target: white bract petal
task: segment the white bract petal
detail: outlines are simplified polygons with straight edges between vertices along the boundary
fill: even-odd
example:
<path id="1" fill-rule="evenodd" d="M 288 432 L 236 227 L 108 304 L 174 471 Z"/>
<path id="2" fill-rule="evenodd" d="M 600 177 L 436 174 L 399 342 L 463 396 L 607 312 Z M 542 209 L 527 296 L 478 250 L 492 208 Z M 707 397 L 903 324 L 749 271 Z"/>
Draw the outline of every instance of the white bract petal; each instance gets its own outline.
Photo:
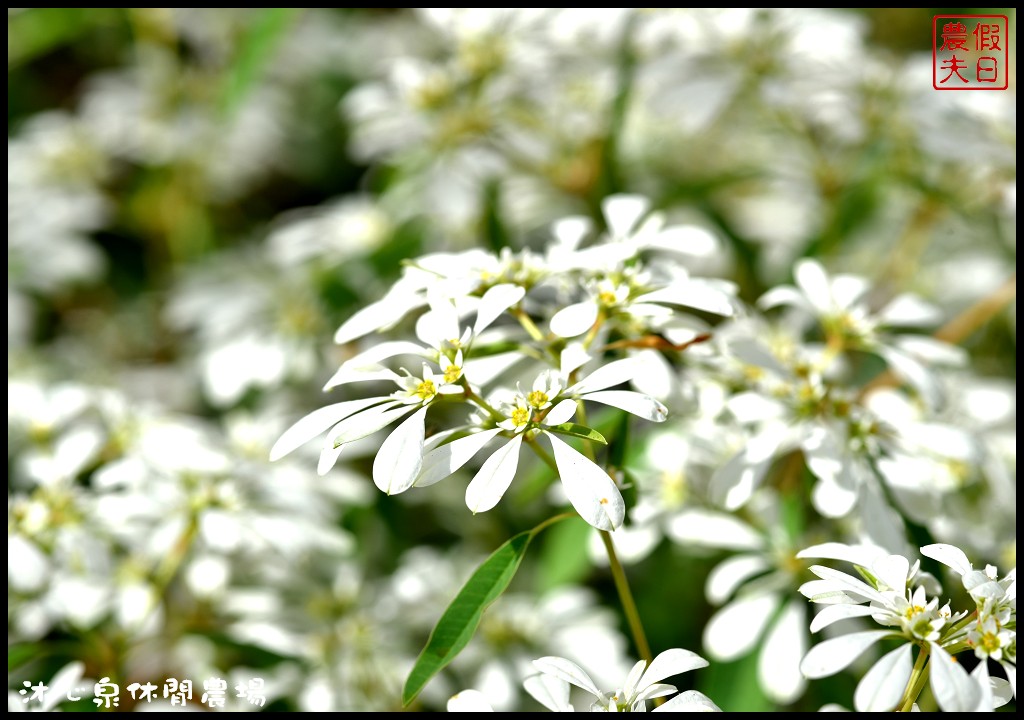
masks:
<path id="1" fill-rule="evenodd" d="M 721 661 L 730 661 L 744 655 L 754 648 L 779 605 L 781 600 L 776 593 L 765 593 L 740 598 L 728 604 L 713 615 L 704 629 L 703 638 L 704 647 L 713 659 Z"/>
<path id="2" fill-rule="evenodd" d="M 526 292 L 524 288 L 513 284 L 500 284 L 491 287 L 486 291 L 481 299 L 472 333 L 476 336 L 488 327 L 505 311 L 522 300 Z"/>
<path id="3" fill-rule="evenodd" d="M 709 574 L 705 586 L 705 594 L 709 602 L 716 605 L 722 604 L 743 584 L 749 579 L 766 571 L 770 566 L 767 560 L 760 554 L 745 554 L 728 558 L 719 563 Z"/>
<path id="4" fill-rule="evenodd" d="M 941 405 L 944 395 L 941 387 L 933 372 L 911 355 L 889 347 L 881 346 L 877 351 L 888 364 L 893 373 L 909 384 L 917 391 L 930 407 L 935 407 Z"/>
<path id="5" fill-rule="evenodd" d="M 396 380 L 400 377 L 391 370 L 385 368 L 371 369 L 341 366 L 323 387 L 325 392 L 334 388 L 345 385 L 363 382 L 375 382 L 385 380 Z"/>
<path id="6" fill-rule="evenodd" d="M 369 408 L 346 418 L 333 427 L 327 434 L 325 446 L 336 447 L 367 437 L 416 409 L 415 405 L 410 405 L 392 400 Z"/>
<path id="7" fill-rule="evenodd" d="M 833 542 L 829 542 L 809 547 L 797 553 L 796 557 L 800 559 L 829 559 L 843 561 L 869 568 L 878 558 L 886 555 L 885 551 L 875 546 L 869 545 L 849 545 Z"/>
<path id="8" fill-rule="evenodd" d="M 815 633 L 841 620 L 859 617 L 867 617 L 877 612 L 876 608 L 867 605 L 853 604 L 837 604 L 826 606 L 815 615 L 810 625 L 810 632 Z"/>
<path id="9" fill-rule="evenodd" d="M 873 630 L 849 634 L 827 640 L 811 648 L 800 664 L 800 670 L 807 678 L 814 679 L 830 676 L 846 668 L 870 647 L 892 633 L 884 630 Z"/>
<path id="10" fill-rule="evenodd" d="M 423 456 L 422 465 L 419 475 L 414 484 L 418 487 L 423 487 L 431 485 L 449 476 L 458 470 L 478 452 L 494 437 L 501 432 L 501 428 L 494 428 L 464 437 L 431 450 Z"/>
<path id="11" fill-rule="evenodd" d="M 781 305 L 793 306 L 809 312 L 813 312 L 814 308 L 807 300 L 805 295 L 801 291 L 795 287 L 787 285 L 782 285 L 771 289 L 764 293 L 757 301 L 757 306 L 763 310 L 768 310 Z"/>
<path id="12" fill-rule="evenodd" d="M 647 235 L 638 245 L 644 249 L 660 250 L 678 253 L 695 257 L 712 257 L 716 255 L 719 249 L 719 240 L 709 229 L 694 225 L 678 225 L 666 228 L 655 234 Z"/>
<path id="13" fill-rule="evenodd" d="M 392 401 L 369 409 L 345 419 L 336 425 L 327 435 L 318 464 L 317 471 L 320 476 L 325 475 L 335 464 L 345 445 L 368 436 L 382 429 L 416 409 L 416 407 Z"/>
<path id="14" fill-rule="evenodd" d="M 576 414 L 578 407 L 576 401 L 571 399 L 566 399 L 561 401 L 548 412 L 544 419 L 544 423 L 548 425 L 559 425 L 569 421 Z"/>
<path id="15" fill-rule="evenodd" d="M 383 402 L 383 398 L 370 398 L 359 400 L 347 401 L 326 406 L 306 415 L 285 431 L 275 443 L 270 452 L 270 461 L 275 461 L 285 456 L 345 418 L 375 404 Z"/>
<path id="16" fill-rule="evenodd" d="M 598 305 L 592 301 L 584 301 L 566 307 L 560 310 L 551 318 L 550 325 L 551 330 L 555 335 L 566 338 L 575 337 L 586 332 L 593 326 L 597 319 L 599 310 Z"/>
<path id="17" fill-rule="evenodd" d="M 447 712 L 493 712 L 493 709 L 483 694 L 475 690 L 463 690 L 449 699 L 447 705 Z"/>
<path id="18" fill-rule="evenodd" d="M 875 663 L 858 684 L 854 698 L 855 709 L 859 712 L 890 712 L 895 710 L 905 691 L 912 671 L 912 644 L 906 643 L 885 655 Z"/>
<path id="19" fill-rule="evenodd" d="M 602 211 L 612 237 L 616 239 L 622 239 L 629 235 L 630 231 L 634 229 L 640 219 L 650 209 L 650 201 L 645 197 L 638 195 L 626 195 L 622 194 L 608 197 L 602 201 Z"/>
<path id="20" fill-rule="evenodd" d="M 962 550 L 950 544 L 939 543 L 928 545 L 921 547 L 920 551 L 923 556 L 933 559 L 945 565 L 953 570 L 959 575 L 963 576 L 969 573 L 973 570 L 973 565 Z"/>
<path id="21" fill-rule="evenodd" d="M 961 664 L 957 662 L 941 647 L 935 643 L 930 643 L 931 651 L 931 688 L 940 709 L 946 712 L 972 712 L 981 701 L 981 688 L 971 678 Z"/>
<path id="22" fill-rule="evenodd" d="M 824 604 L 828 605 L 837 604 L 853 604 L 859 601 L 845 594 L 845 592 L 830 581 L 822 580 L 815 580 L 804 583 L 799 587 L 798 591 L 812 602 L 819 604 Z"/>
<path id="23" fill-rule="evenodd" d="M 398 426 L 383 442 L 374 460 L 372 471 L 373 479 L 378 488 L 389 495 L 403 492 L 412 486 L 421 469 L 424 443 L 426 407 L 422 407 Z"/>
<path id="24" fill-rule="evenodd" d="M 735 550 L 756 550 L 764 548 L 765 540 L 753 528 L 734 516 L 723 513 L 695 508 L 690 508 L 680 512 L 671 519 L 666 529 L 667 534 L 674 540 L 679 543 Z"/>
<path id="25" fill-rule="evenodd" d="M 708 666 L 708 661 L 691 651 L 679 648 L 674 648 L 664 651 L 655 657 L 640 679 L 636 688 L 638 693 L 642 692 L 649 687 L 663 680 L 688 671 Z"/>
<path id="26" fill-rule="evenodd" d="M 573 342 L 568 344 L 561 352 L 560 357 L 560 372 L 563 378 L 568 378 L 571 373 L 584 365 L 591 360 L 591 357 L 586 351 L 582 343 L 577 342 Z"/>
<path id="27" fill-rule="evenodd" d="M 474 513 L 486 511 L 494 507 L 504 494 L 514 478 L 517 469 L 520 449 L 523 439 L 523 434 L 517 434 L 507 443 L 496 451 L 483 465 L 471 481 L 466 491 L 466 504 Z"/>
<path id="28" fill-rule="evenodd" d="M 688 690 L 672 698 L 661 706 L 654 708 L 653 712 L 722 712 L 720 708 L 709 698 L 704 694 L 694 690 Z"/>
<path id="29" fill-rule="evenodd" d="M 390 341 L 377 344 L 345 361 L 341 366 L 342 368 L 357 369 L 374 369 L 383 360 L 403 355 L 413 355 L 421 357 L 426 356 L 426 349 L 419 344 L 407 341 Z"/>
<path id="30" fill-rule="evenodd" d="M 990 676 L 988 672 L 987 662 L 980 662 L 970 674 L 971 679 L 976 683 L 980 691 L 979 695 L 980 699 L 978 704 L 971 712 L 994 712 L 995 708 L 995 698 Z"/>
<path id="31" fill-rule="evenodd" d="M 640 364 L 633 357 L 614 361 L 597 369 L 582 380 L 566 390 L 567 394 L 579 395 L 607 389 L 630 381 L 640 369 Z"/>
<path id="32" fill-rule="evenodd" d="M 647 395 L 631 391 L 600 391 L 587 393 L 583 399 L 615 407 L 653 422 L 662 422 L 667 419 L 668 410 L 661 402 Z"/>
<path id="33" fill-rule="evenodd" d="M 53 711 L 60 703 L 65 702 L 71 692 L 79 682 L 85 670 L 85 665 L 77 660 L 69 663 L 56 672 L 49 682 L 49 686 L 38 707 L 38 711 L 47 712 Z"/>
<path id="34" fill-rule="evenodd" d="M 936 324 L 942 320 L 942 314 L 940 310 L 916 295 L 906 293 L 897 296 L 886 305 L 878 314 L 878 319 L 884 324 L 892 326 L 924 326 Z"/>
<path id="35" fill-rule="evenodd" d="M 899 555 L 889 555 L 874 562 L 869 568 L 874 576 L 890 589 L 901 593 L 905 591 L 910 570 L 910 563 L 908 559 Z"/>
<path id="36" fill-rule="evenodd" d="M 727 317 L 733 315 L 733 307 L 730 297 L 719 289 L 710 284 L 695 279 L 691 279 L 681 283 L 672 285 L 641 295 L 633 300 L 637 303 L 657 303 L 684 306 Z"/>
<path id="37" fill-rule="evenodd" d="M 797 285 L 804 294 L 807 300 L 821 313 L 826 313 L 832 310 L 831 284 L 828 276 L 823 267 L 819 262 L 809 259 L 801 259 L 794 265 L 794 278 Z"/>
<path id="38" fill-rule="evenodd" d="M 533 665 L 542 673 L 548 674 L 561 679 L 590 693 L 596 697 L 601 697 L 602 694 L 588 674 L 579 666 L 567 659 L 553 656 L 546 656 L 533 661 Z"/>
<path id="39" fill-rule="evenodd" d="M 796 700 L 805 690 L 807 683 L 800 670 L 800 663 L 807 650 L 808 638 L 805 629 L 805 611 L 802 601 L 790 601 L 769 629 L 758 659 L 758 680 L 766 694 L 777 703 L 788 704 Z"/>
<path id="40" fill-rule="evenodd" d="M 567 444 L 550 433 L 544 432 L 552 446 L 555 461 L 563 487 L 569 500 L 583 519 L 598 529 L 610 531 L 620 526 L 624 520 L 625 510 L 624 502 L 619 490 L 609 475 L 593 462 Z"/>
<path id="41" fill-rule="evenodd" d="M 461 338 L 460 318 L 455 306 L 450 300 L 435 292 L 429 292 L 428 296 L 430 301 L 430 310 L 424 313 L 417 319 L 415 329 L 416 336 L 423 342 L 431 347 L 439 350 L 448 345 L 456 344 Z"/>
<path id="42" fill-rule="evenodd" d="M 335 446 L 333 442 L 327 442 L 322 449 L 318 459 L 317 470 L 318 476 L 324 476 L 333 468 L 344 449 L 345 445 L 339 445 Z"/>
<path id="43" fill-rule="evenodd" d="M 416 308 L 426 305 L 426 300 L 422 295 L 402 292 L 403 293 L 391 293 L 380 300 L 360 309 L 339 327 L 334 336 L 334 343 L 343 344 L 349 342 L 369 333 L 385 328 L 396 323 L 410 311 Z"/>
<path id="44" fill-rule="evenodd" d="M 658 683 L 655 683 L 648 686 L 636 694 L 632 704 L 634 708 L 644 708 L 637 711 L 645 711 L 647 700 L 663 697 L 676 693 L 678 690 L 674 685 Z"/>
<path id="45" fill-rule="evenodd" d="M 859 596 L 867 600 L 872 600 L 886 606 L 890 605 L 888 599 L 864 582 L 850 575 L 834 569 L 818 565 L 813 565 L 808 569 L 820 578 L 833 583 L 836 588 L 855 596 Z"/>
<path id="46" fill-rule="evenodd" d="M 529 676 L 523 681 L 523 686 L 527 693 L 547 709 L 556 712 L 573 712 L 573 706 L 569 703 L 570 693 L 570 684 L 559 677 L 542 673 Z"/>
<path id="47" fill-rule="evenodd" d="M 627 698 L 635 696 L 637 689 L 638 683 L 646 668 L 647 664 L 646 660 L 640 660 L 631 668 L 623 685 L 623 693 Z"/>
<path id="48" fill-rule="evenodd" d="M 41 589 L 45 583 L 50 573 L 50 563 L 45 553 L 35 544 L 20 534 L 13 533 L 8 535 L 8 568 L 9 588 L 22 592 L 31 592 Z"/>

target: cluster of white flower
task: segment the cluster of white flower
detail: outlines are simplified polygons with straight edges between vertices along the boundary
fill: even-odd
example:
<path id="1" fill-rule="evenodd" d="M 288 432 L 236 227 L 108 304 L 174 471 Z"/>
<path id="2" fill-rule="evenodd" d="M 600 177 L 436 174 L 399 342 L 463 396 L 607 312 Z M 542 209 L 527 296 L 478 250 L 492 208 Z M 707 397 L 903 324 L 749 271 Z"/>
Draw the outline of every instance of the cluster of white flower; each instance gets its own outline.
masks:
<path id="1" fill-rule="evenodd" d="M 345 445 L 368 436 L 402 418 L 406 418 L 381 445 L 372 469 L 375 484 L 388 495 L 433 484 L 458 471 L 497 436 L 508 440 L 483 463 L 466 490 L 466 503 L 474 513 L 489 510 L 500 500 L 515 477 L 523 442 L 554 463 L 569 501 L 586 521 L 603 531 L 620 527 L 626 513 L 621 493 L 606 471 L 557 436 L 575 436 L 603 443 L 603 438 L 589 427 L 570 422 L 588 401 L 614 407 L 654 422 L 665 421 L 668 411 L 660 401 L 640 392 L 613 389 L 645 373 L 644 356 L 609 359 L 616 342 L 660 341 L 675 328 L 694 336 L 684 316 L 675 315 L 668 305 L 679 305 L 721 315 L 733 314 L 733 301 L 728 284 L 693 278 L 667 254 L 680 228 L 664 226 L 660 214 L 647 215 L 648 203 L 635 196 L 614 196 L 604 203 L 608 232 L 597 245 L 581 248 L 589 228 L 584 218 L 566 218 L 555 227 L 557 241 L 543 257 L 531 253 L 490 255 L 478 251 L 420 257 L 381 301 L 355 315 L 338 329 L 335 340 L 348 341 L 400 320 L 411 311 L 427 306 L 414 326 L 419 343 L 393 340 L 372 346 L 345 361 L 324 389 L 386 379 L 400 387 L 394 393 L 337 403 L 307 415 L 286 432 L 272 450 L 272 459 L 281 457 L 329 428 L 317 471 L 323 475 L 335 464 Z M 473 410 L 464 423 L 425 437 L 427 410 L 455 402 Z M 416 376 L 403 368 L 401 376 L 381 363 L 400 355 L 429 360 Z M 516 371 L 530 389 L 494 386 L 497 380 L 508 382 L 513 365 L 532 359 L 529 367 Z M 562 308 L 545 318 L 535 318 L 537 311 L 553 304 Z M 657 264 L 644 265 L 642 253 L 661 254 Z M 541 435 L 548 441 L 553 457 L 537 441 Z M 471 325 L 463 317 L 476 313 Z"/>
<path id="2" fill-rule="evenodd" d="M 859 682 L 853 702 L 858 711 L 911 710 L 930 670 L 932 691 L 941 709 L 950 712 L 990 711 L 1009 702 L 1016 693 L 1016 568 L 1000 579 L 996 568 L 990 565 L 983 571 L 975 570 L 961 549 L 944 543 L 921 547 L 921 554 L 947 566 L 959 576 L 975 608 L 954 612 L 948 602 L 940 607 L 936 579 L 920 570 L 920 561 L 910 562 L 906 557 L 888 554 L 879 548 L 828 543 L 803 550 L 799 557 L 835 559 L 853 563 L 863 579 L 821 565 L 809 568 L 819 579 L 804 584 L 799 590 L 813 602 L 825 605 L 810 625 L 814 633 L 845 619 L 870 617 L 875 623 L 892 629 L 860 631 L 826 640 L 810 650 L 800 665 L 807 678 L 821 678 L 843 670 L 878 641 L 897 637 L 901 644 L 878 660 Z M 970 674 L 952 656 L 971 648 L 980 662 Z M 1009 681 L 989 676 L 988 659 L 999 662 Z M 916 665 L 913 659 L 913 646 L 919 647 Z"/>

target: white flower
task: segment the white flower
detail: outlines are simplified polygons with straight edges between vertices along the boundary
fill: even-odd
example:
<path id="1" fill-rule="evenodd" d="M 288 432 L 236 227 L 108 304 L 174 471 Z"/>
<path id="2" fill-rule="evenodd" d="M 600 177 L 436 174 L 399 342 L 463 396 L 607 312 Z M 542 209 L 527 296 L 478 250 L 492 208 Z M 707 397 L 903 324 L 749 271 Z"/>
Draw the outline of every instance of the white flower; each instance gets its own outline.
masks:
<path id="1" fill-rule="evenodd" d="M 464 690 L 449 698 L 447 705 L 447 712 L 493 712 L 493 709 L 483 694 L 475 690 Z"/>
<path id="2" fill-rule="evenodd" d="M 801 663 L 801 669 L 808 678 L 819 678 L 834 674 L 844 669 L 869 648 L 884 638 L 899 637 L 907 641 L 878 660 L 859 682 L 854 700 L 857 711 L 892 711 L 903 699 L 913 668 L 913 645 L 919 645 L 919 653 L 930 653 L 931 687 L 939 706 L 945 711 L 969 711 L 998 702 L 997 685 L 970 675 L 949 655 L 970 643 L 965 623 L 972 622 L 966 611 L 953 614 L 947 606 L 939 608 L 937 599 L 928 601 L 924 586 L 930 580 L 904 557 L 886 554 L 875 548 L 828 543 L 802 551 L 800 557 L 824 557 L 854 562 L 868 582 L 826 567 L 812 566 L 810 570 L 821 579 L 803 584 L 799 591 L 813 601 L 827 605 L 811 622 L 811 631 L 815 632 L 844 619 L 869 616 L 879 624 L 899 629 L 896 633 L 886 630 L 872 630 L 852 633 L 827 640 L 812 648 Z M 961 551 L 951 546 L 933 546 L 921 549 L 956 564 L 959 569 L 971 573 L 970 565 Z M 1008 645 L 1014 643 L 1014 638 L 984 637 L 985 624 L 977 625 L 979 641 L 995 650 L 1005 641 Z M 1015 664 L 1004 663 L 1012 684 L 1015 688 Z"/>
<path id="3" fill-rule="evenodd" d="M 866 300 L 869 284 L 862 278 L 851 275 L 829 276 L 820 263 L 810 259 L 800 259 L 793 270 L 797 287 L 779 286 L 767 292 L 757 303 L 762 309 L 784 305 L 792 306 L 818 320 L 833 351 L 850 349 L 874 352 L 883 358 L 895 374 L 915 388 L 932 407 L 942 404 L 943 396 L 938 382 L 925 363 L 962 364 L 965 360 L 965 354 L 957 348 L 927 336 L 889 336 L 880 330 L 885 327 L 915 327 L 933 325 L 940 319 L 937 311 L 918 297 L 908 294 L 898 296 L 876 313 L 869 311 Z"/>
<path id="4" fill-rule="evenodd" d="M 588 692 L 595 698 L 590 710 L 612 712 L 644 712 L 647 708 L 647 701 L 677 693 L 677 687 L 660 682 L 666 678 L 708 665 L 707 661 L 690 651 L 676 648 L 662 652 L 648 665 L 643 659 L 634 665 L 621 688 L 612 692 L 601 691 L 582 667 L 564 658 L 549 656 L 534 661 L 534 666 L 544 675 L 562 683 L 545 683 L 546 693 L 537 692 L 528 685 L 527 689 L 540 702 L 553 711 L 563 711 L 571 708 L 568 704 L 568 684 L 574 685 Z M 719 708 L 708 698 L 699 692 L 689 691 L 676 696 L 653 711 L 674 712 L 696 711 L 705 712 L 720 712 Z"/>
<path id="5" fill-rule="evenodd" d="M 578 382 L 566 388 L 557 395 L 561 397 L 596 402 L 614 407 L 654 422 L 662 422 L 667 418 L 668 412 L 665 406 L 657 400 L 645 394 L 633 391 L 607 389 L 631 381 L 643 368 L 643 362 L 635 357 L 613 361 L 595 370 Z M 563 364 L 562 375 L 568 375 Z"/>
<path id="6" fill-rule="evenodd" d="M 979 622 L 969 630 L 967 638 L 969 642 L 974 649 L 976 657 L 982 660 L 990 658 L 998 662 L 1002 660 L 1005 651 L 1012 647 L 1015 642 L 1015 632 L 1001 628 L 996 618 L 990 616 Z M 1015 646 L 1012 650 L 1015 654 Z"/>
<path id="7" fill-rule="evenodd" d="M 610 476 L 592 461 L 561 440 L 546 428 L 567 422 L 576 411 L 575 401 L 565 400 L 547 411 L 542 421 L 534 421 L 534 409 L 528 400 L 520 395 L 507 408 L 506 417 L 498 423 L 497 430 L 484 432 L 452 443 L 475 444 L 480 440 L 487 441 L 501 430 L 513 433 L 512 438 L 487 459 L 472 480 L 466 490 L 466 504 L 474 513 L 488 510 L 494 507 L 511 484 L 517 470 L 520 450 L 528 428 L 547 437 L 552 448 L 555 464 L 567 496 L 574 507 L 587 522 L 602 530 L 614 530 L 623 523 L 625 508 L 621 493 Z"/>
<path id="8" fill-rule="evenodd" d="M 422 467 L 425 436 L 425 420 L 427 408 L 438 395 L 464 392 L 461 387 L 445 383 L 444 377 L 435 378 L 429 367 L 424 363 L 422 375 L 415 377 L 407 373 L 401 376 L 390 371 L 383 371 L 401 388 L 390 396 L 381 396 L 339 403 L 322 408 L 299 420 L 278 439 L 271 451 L 271 460 L 279 459 L 330 427 L 318 463 L 318 473 L 323 476 L 333 467 L 346 444 L 366 437 L 413 412 L 383 443 L 375 459 L 373 473 L 375 483 L 384 493 L 393 494 L 405 491 L 414 484 Z"/>
<path id="9" fill-rule="evenodd" d="M 603 314 L 607 318 L 638 322 L 644 326 L 652 320 L 665 321 L 671 317 L 669 306 L 684 306 L 723 316 L 733 315 L 731 288 L 727 284 L 693 278 L 678 264 L 657 265 L 658 277 L 635 266 L 627 267 L 625 263 L 646 249 L 680 251 L 675 227 L 662 230 L 663 218 L 656 213 L 641 221 L 650 205 L 646 199 L 638 196 L 617 195 L 606 199 L 602 207 L 610 235 L 605 242 L 580 250 L 576 246 L 583 236 L 574 224 L 570 232 L 565 220 L 554 228 L 560 241 L 560 256 L 548 258 L 555 270 L 601 272 L 597 280 L 589 283 L 587 299 L 566 306 L 553 315 L 550 322 L 551 332 L 561 337 L 575 337 L 589 331 Z"/>
<path id="10" fill-rule="evenodd" d="M 722 548 L 741 552 L 720 562 L 707 577 L 705 593 L 710 603 L 721 606 L 710 618 L 704 628 L 703 645 L 712 660 L 730 662 L 748 654 L 760 644 L 757 661 L 757 680 L 765 694 L 780 704 L 790 704 L 803 694 L 807 683 L 800 671 L 800 663 L 809 645 L 804 604 L 789 597 L 787 589 L 793 586 L 798 565 L 783 533 L 772 532 L 781 520 L 779 509 L 771 496 L 761 493 L 751 515 L 762 519 L 762 531 L 732 515 L 692 507 L 679 513 L 669 526 L 670 537 L 688 547 Z"/>

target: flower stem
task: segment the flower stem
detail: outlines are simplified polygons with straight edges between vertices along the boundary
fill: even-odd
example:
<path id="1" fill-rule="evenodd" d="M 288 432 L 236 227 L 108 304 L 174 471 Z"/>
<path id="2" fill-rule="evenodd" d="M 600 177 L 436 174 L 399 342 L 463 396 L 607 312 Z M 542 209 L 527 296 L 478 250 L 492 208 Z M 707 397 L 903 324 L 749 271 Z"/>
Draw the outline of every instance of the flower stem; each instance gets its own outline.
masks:
<path id="1" fill-rule="evenodd" d="M 511 311 L 515 316 L 523 327 L 534 341 L 541 342 L 545 341 L 545 336 L 530 317 L 528 313 L 518 306 Z"/>
<path id="2" fill-rule="evenodd" d="M 608 556 L 614 582 L 632 635 L 640 657 L 649 663 L 654 659 L 643 628 L 639 613 L 632 594 L 624 569 L 617 556 L 611 534 L 603 530 L 599 530 L 600 535 Z"/>
<path id="3" fill-rule="evenodd" d="M 608 531 L 598 530 L 606 550 L 615 586 L 634 641 L 641 658 L 650 663 L 653 658 L 636 604 L 631 591 L 625 571 L 617 556 L 611 535 Z M 557 466 L 552 456 L 536 442 L 530 440 L 529 444 L 537 455 L 550 467 L 557 473 Z"/>
<path id="4" fill-rule="evenodd" d="M 488 413 L 491 418 L 498 421 L 504 420 L 504 416 L 495 409 L 475 392 L 472 389 L 465 377 L 461 377 L 460 381 L 463 388 L 465 398 L 472 402 Z"/>
<path id="5" fill-rule="evenodd" d="M 901 712 L 910 712 L 924 686 L 924 683 L 927 681 L 929 668 L 927 664 L 930 652 L 930 645 L 925 644 L 921 646 L 920 651 L 913 667 L 911 675 L 908 681 L 907 689 L 897 709 Z"/>
<path id="6" fill-rule="evenodd" d="M 934 334 L 934 338 L 953 344 L 960 343 L 992 319 L 1008 305 L 1016 297 L 1016 274 L 1014 273 L 1003 285 L 962 312 L 944 325 Z"/>

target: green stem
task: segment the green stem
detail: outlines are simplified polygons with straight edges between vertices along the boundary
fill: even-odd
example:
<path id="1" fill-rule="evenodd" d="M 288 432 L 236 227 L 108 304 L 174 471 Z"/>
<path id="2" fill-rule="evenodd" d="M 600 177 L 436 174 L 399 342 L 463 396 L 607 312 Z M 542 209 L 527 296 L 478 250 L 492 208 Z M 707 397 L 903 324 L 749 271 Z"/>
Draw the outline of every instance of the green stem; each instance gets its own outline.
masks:
<path id="1" fill-rule="evenodd" d="M 930 668 L 927 664 L 930 652 L 930 645 L 926 644 L 922 646 L 914 665 L 912 671 L 905 694 L 898 708 L 902 712 L 910 712 L 924 686 L 927 680 Z"/>
<path id="2" fill-rule="evenodd" d="M 599 533 L 607 553 L 615 585 L 640 657 L 648 663 L 652 662 L 653 656 L 643 628 L 638 609 L 636 605 L 623 567 L 618 559 L 610 533 L 600 529 Z"/>
<path id="3" fill-rule="evenodd" d="M 465 398 L 469 400 L 485 411 L 494 421 L 500 421 L 505 419 L 503 415 L 495 409 L 481 397 L 476 393 L 472 389 L 464 375 L 460 380 L 464 393 Z"/>
<path id="4" fill-rule="evenodd" d="M 617 556 L 610 532 L 598 530 L 607 554 L 615 586 L 634 641 L 641 658 L 650 663 L 653 657 L 642 623 L 639 612 L 632 594 L 625 571 Z M 541 459 L 557 473 L 557 467 L 553 457 L 536 442 L 530 441 L 530 445 Z M 588 442 L 583 444 L 593 460 L 593 451 Z M 580 402 L 582 416 L 581 420 L 585 423 L 585 414 L 582 410 L 582 402 Z"/>
<path id="5" fill-rule="evenodd" d="M 545 341 L 545 336 L 526 312 L 521 307 L 517 306 L 512 312 L 526 331 L 534 341 L 541 342 Z"/>

